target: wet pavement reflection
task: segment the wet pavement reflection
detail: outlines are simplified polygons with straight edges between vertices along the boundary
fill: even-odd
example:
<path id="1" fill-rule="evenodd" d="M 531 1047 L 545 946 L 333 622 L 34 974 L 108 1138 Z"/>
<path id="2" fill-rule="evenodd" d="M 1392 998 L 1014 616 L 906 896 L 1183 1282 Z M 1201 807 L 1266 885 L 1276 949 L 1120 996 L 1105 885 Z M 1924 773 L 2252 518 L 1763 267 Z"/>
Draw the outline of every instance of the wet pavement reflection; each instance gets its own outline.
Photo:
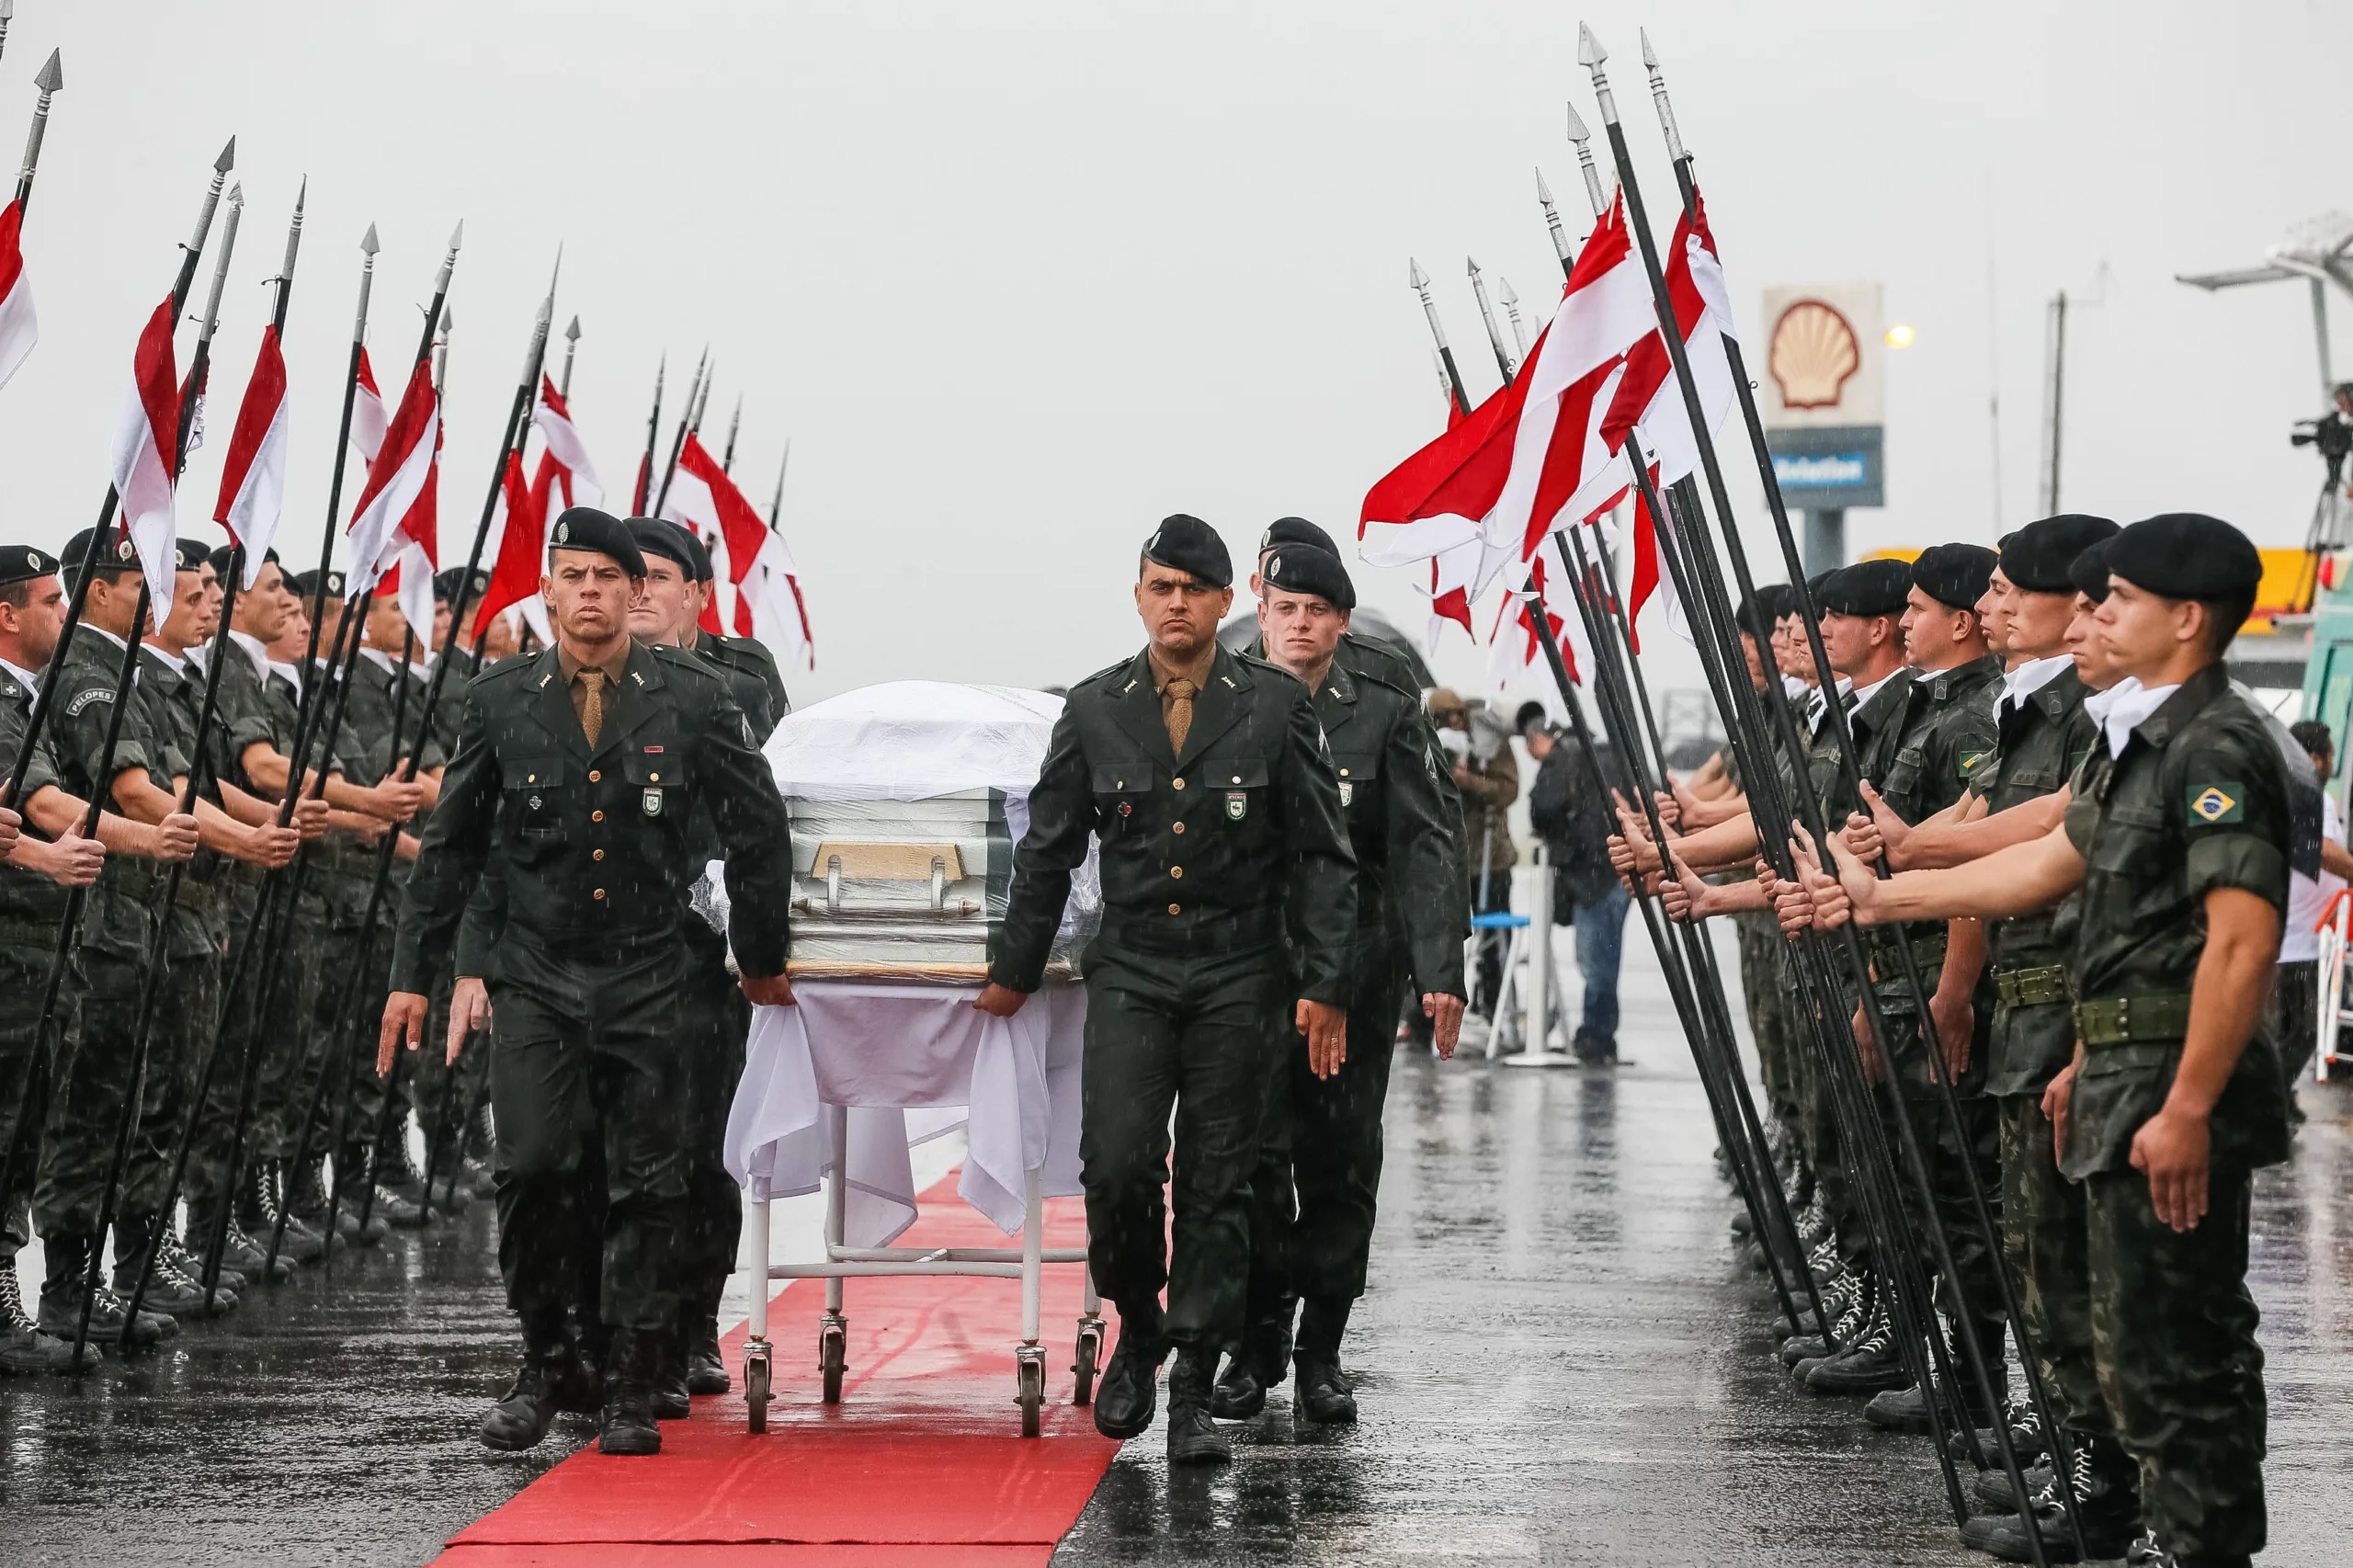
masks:
<path id="1" fill-rule="evenodd" d="M 1640 938 L 1628 947 L 1626 1064 L 1615 1070 L 1518 1071 L 1477 1061 L 1401 1060 L 1394 1076 L 1373 1284 L 1349 1335 L 1365 1418 L 1356 1429 L 1293 1428 L 1287 1387 L 1238 1435 L 1238 1462 L 1222 1472 L 1168 1474 L 1159 1428 L 1128 1445 L 1053 1560 L 1058 1565 L 1202 1562 L 1678 1564 L 1984 1563 L 1959 1546 L 1924 1443 L 1869 1428 L 1856 1402 L 1793 1393 L 1771 1354 L 1769 1290 L 1733 1259 L 1725 1233 L 1734 1203 L 1713 1172 L 1708 1110 Z M 592 1435 L 571 1417 L 532 1455 L 489 1456 L 473 1437 L 480 1412 L 511 1375 L 516 1340 L 497 1287 L 493 1215 L 478 1203 L 466 1215 L 256 1298 L 233 1316 L 85 1380 L 0 1380 L 0 1562 L 216 1568 L 246 1563 L 419 1564 L 452 1532 L 504 1501 Z M 2310 1117 L 2294 1162 L 2260 1183 L 2256 1255 L 2271 1410 L 2272 1563 L 2345 1561 L 2342 1502 L 2353 1477 L 2353 1085 L 2303 1089 Z"/>

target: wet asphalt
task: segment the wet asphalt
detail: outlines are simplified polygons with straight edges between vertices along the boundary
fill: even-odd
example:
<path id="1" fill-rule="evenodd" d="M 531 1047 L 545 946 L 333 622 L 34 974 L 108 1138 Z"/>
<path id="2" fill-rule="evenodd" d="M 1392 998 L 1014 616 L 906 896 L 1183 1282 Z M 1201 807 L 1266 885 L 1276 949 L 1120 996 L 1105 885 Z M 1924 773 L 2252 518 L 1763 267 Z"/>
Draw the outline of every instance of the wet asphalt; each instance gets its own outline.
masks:
<path id="1" fill-rule="evenodd" d="M 1127 1445 L 1058 1552 L 1057 1568 L 1117 1563 L 1935 1564 L 1989 1562 L 1960 1548 L 1926 1443 L 1867 1427 L 1859 1403 L 1793 1392 L 1772 1355 L 1770 1291 L 1726 1244 L 1733 1202 L 1714 1172 L 1706 1106 L 1638 933 L 1629 940 L 1624 1067 L 1541 1071 L 1401 1059 L 1393 1082 L 1372 1290 L 1359 1306 L 1347 1349 L 1365 1417 L 1355 1429 L 1294 1428 L 1286 1388 L 1238 1436 L 1238 1462 L 1221 1471 L 1168 1473 L 1159 1428 Z M 0 1564 L 415 1564 L 593 1435 L 571 1417 L 532 1455 L 489 1456 L 473 1438 L 476 1418 L 512 1372 L 515 1336 L 499 1298 L 492 1214 L 478 1203 L 465 1215 L 263 1292 L 233 1316 L 81 1380 L 0 1380 Z M 2305 1086 L 2306 1127 L 2295 1160 L 2259 1185 L 2256 1269 L 2271 1408 L 2272 1563 L 2342 1561 L 2344 1500 L 2353 1477 L 2353 1085 Z"/>

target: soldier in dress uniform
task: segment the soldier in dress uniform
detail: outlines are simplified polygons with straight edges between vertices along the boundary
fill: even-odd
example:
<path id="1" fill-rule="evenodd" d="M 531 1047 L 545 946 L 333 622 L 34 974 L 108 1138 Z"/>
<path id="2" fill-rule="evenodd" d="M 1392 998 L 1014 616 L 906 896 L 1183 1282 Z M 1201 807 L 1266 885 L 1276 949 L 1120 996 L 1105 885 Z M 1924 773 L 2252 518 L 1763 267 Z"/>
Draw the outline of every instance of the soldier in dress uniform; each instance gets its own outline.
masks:
<path id="1" fill-rule="evenodd" d="M 600 1316 L 612 1328 L 599 1445 L 608 1454 L 660 1451 L 653 1405 L 655 1374 L 680 1317 L 677 1264 L 688 1196 L 684 1068 L 676 1043 L 689 961 L 682 937 L 696 874 L 687 850 L 699 813 L 708 812 L 726 857 L 732 945 L 752 1001 L 786 1006 L 790 851 L 785 810 L 725 684 L 704 662 L 676 650 L 631 645 L 625 619 L 645 579 L 645 561 L 623 522 L 591 508 L 571 508 L 554 525 L 543 589 L 559 635 L 555 650 L 494 665 L 472 685 L 465 724 L 404 903 L 377 1065 L 386 1073 L 400 1041 L 414 1050 L 424 1037 L 427 986 L 445 957 L 485 861 L 504 879 L 509 903 L 487 995 L 503 1274 L 527 1344 L 521 1374 L 483 1425 L 486 1446 L 515 1449 L 535 1446 L 566 1397 L 573 1369 L 564 1320 L 577 1289 L 584 1168 L 600 1150 L 606 1191 Z M 452 1033 L 479 1021 L 453 1005 Z"/>
<path id="2" fill-rule="evenodd" d="M 1158 1368 L 1173 1344 L 1168 1448 L 1173 1462 L 1220 1462 L 1231 1455 L 1209 1412 L 1219 1356 L 1242 1339 L 1249 1251 L 1249 1178 L 1256 1160 L 1267 1075 L 1279 1054 L 1304 1050 L 1319 1075 L 1337 1070 L 1346 1056 L 1355 858 L 1311 692 L 1289 673 L 1219 647 L 1214 631 L 1232 603 L 1232 563 L 1222 540 L 1204 521 L 1183 514 L 1165 518 L 1142 548 L 1134 598 L 1150 640 L 1144 651 L 1074 686 L 1049 743 L 981 1008 L 1009 1017 L 1040 983 L 1071 884 L 1093 833 L 1100 837 L 1103 926 L 1083 959 L 1088 993 L 1081 1152 L 1094 1280 L 1120 1311 L 1121 1334 L 1094 1401 L 1097 1430 L 1122 1439 L 1142 1432 L 1155 1415 Z M 1164 1203 L 1175 1109 L 1173 1259 Z"/>
<path id="3" fill-rule="evenodd" d="M 41 1330 L 25 1311 L 16 1257 L 30 1238 L 29 1201 L 41 1151 L 36 1063 L 73 1028 L 76 994 L 71 983 L 61 993 L 54 1019 L 41 1016 L 42 995 L 72 886 L 87 887 L 97 879 L 106 853 L 101 842 L 77 836 L 87 805 L 61 790 L 49 735 L 43 735 L 27 769 L 21 801 L 0 800 L 0 1193 L 6 1195 L 0 1210 L 0 1373 L 63 1372 L 73 1369 L 71 1342 Z M 52 656 L 65 611 L 57 558 L 33 546 L 0 545 L 0 778 L 13 770 L 22 752 L 40 676 Z M 131 828 L 119 818 L 108 819 L 118 833 Z M 193 820 L 180 819 L 193 846 Z M 85 1359 L 98 1353 L 94 1342 L 85 1347 Z"/>
<path id="4" fill-rule="evenodd" d="M 765 644 L 754 638 L 714 633 L 698 624 L 690 640 L 681 644 L 719 665 L 753 676 L 766 689 L 764 711 L 746 707 L 763 744 L 775 724 L 790 712 L 790 703 L 777 659 Z M 697 582 L 697 614 L 700 617 L 714 601 L 716 589 L 712 558 L 704 541 L 688 529 Z"/>
<path id="5" fill-rule="evenodd" d="M 1298 1314 L 1295 1416 L 1327 1424 L 1354 1422 L 1357 1413 L 1352 1387 L 1342 1369 L 1338 1352 L 1353 1302 L 1364 1290 L 1382 1158 L 1381 1119 L 1400 1008 L 1408 994 L 1433 1027 L 1440 1055 L 1452 1055 L 1464 1005 L 1458 812 L 1439 787 L 1446 775 L 1416 689 L 1349 668 L 1338 657 L 1356 595 L 1340 559 L 1310 544 L 1280 544 L 1261 559 L 1258 653 L 1308 685 L 1337 772 L 1341 806 L 1358 866 L 1347 1059 L 1328 1075 L 1312 1072 L 1303 1051 L 1280 1051 L 1271 1067 L 1258 1165 L 1251 1178 L 1251 1261 L 1245 1340 L 1217 1386 L 1211 1415 L 1239 1420 L 1256 1415 L 1292 1358 L 1293 1314 Z"/>
<path id="6" fill-rule="evenodd" d="M 2147 1534 L 2132 1547 L 2146 1560 L 2199 1568 L 2247 1563 L 2265 1543 L 2263 1355 L 2255 1336 L 2258 1314 L 2245 1284 L 2252 1172 L 2287 1155 L 2286 1098 L 2262 1017 L 2287 898 L 2291 814 L 2284 761 L 2259 713 L 2234 693 L 2221 659 L 2252 606 L 2261 574 L 2260 555 L 2235 528 L 2202 514 L 2165 514 L 2131 525 L 2106 545 L 2110 593 L 2094 618 L 2117 684 L 2086 701 L 2097 740 L 2072 779 L 2063 824 L 2042 836 L 1952 869 L 1907 872 L 1881 883 L 1838 844 L 1838 876 L 1810 879 L 1824 919 L 2010 918 L 2082 891 L 2073 962 L 2076 1051 L 2045 1093 L 2063 1174 L 2084 1185 L 2091 1335 L 2099 1387 L 2123 1449 L 2136 1463 Z"/>

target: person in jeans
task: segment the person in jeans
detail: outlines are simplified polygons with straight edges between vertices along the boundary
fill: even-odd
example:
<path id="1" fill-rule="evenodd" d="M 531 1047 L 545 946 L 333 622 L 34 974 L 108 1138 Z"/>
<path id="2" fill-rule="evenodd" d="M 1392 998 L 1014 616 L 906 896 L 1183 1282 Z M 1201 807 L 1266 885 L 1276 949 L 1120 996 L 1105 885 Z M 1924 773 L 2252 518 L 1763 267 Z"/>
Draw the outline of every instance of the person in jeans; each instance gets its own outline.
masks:
<path id="1" fill-rule="evenodd" d="M 1518 710 L 1518 724 L 1538 772 L 1529 792 L 1530 824 L 1548 849 L 1553 874 L 1552 922 L 1574 926 L 1575 958 L 1583 986 L 1582 1016 L 1571 1049 L 1583 1062 L 1607 1064 L 1618 1061 L 1616 1036 L 1620 1015 L 1618 989 L 1625 920 L 1631 898 L 1610 867 L 1607 844 L 1615 822 L 1599 757 L 1574 733 L 1555 733 L 1540 703 L 1529 702 Z"/>

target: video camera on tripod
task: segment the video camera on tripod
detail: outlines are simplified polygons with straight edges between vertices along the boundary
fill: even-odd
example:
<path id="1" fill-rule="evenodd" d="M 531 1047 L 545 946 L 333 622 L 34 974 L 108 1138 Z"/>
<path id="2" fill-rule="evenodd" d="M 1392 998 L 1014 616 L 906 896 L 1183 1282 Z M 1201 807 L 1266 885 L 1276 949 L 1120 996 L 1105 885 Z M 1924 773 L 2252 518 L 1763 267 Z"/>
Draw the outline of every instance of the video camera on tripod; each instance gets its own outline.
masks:
<path id="1" fill-rule="evenodd" d="M 2348 455 L 2353 455 L 2353 419 L 2341 410 L 2313 419 L 2296 422 L 2290 432 L 2290 445 L 2314 447 L 2327 467 L 2332 484 L 2340 477 Z M 2338 395 L 2341 400 L 2347 397 L 2347 392 L 2340 388 Z"/>

